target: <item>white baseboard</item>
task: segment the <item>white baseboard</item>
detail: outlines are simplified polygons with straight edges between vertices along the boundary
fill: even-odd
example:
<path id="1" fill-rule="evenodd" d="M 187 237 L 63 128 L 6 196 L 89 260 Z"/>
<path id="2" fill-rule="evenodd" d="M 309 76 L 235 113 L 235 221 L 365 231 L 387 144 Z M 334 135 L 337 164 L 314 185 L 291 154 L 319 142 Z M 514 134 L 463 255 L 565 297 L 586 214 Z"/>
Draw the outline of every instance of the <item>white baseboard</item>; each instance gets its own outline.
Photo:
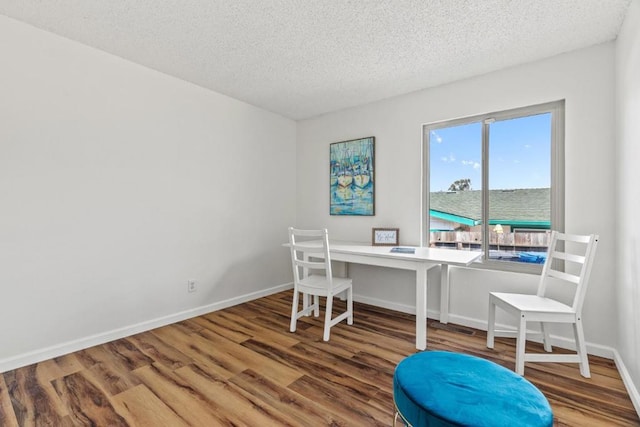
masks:
<path id="1" fill-rule="evenodd" d="M 289 289 L 293 287 L 292 282 L 267 289 L 191 309 L 117 329 L 44 348 L 0 360 L 0 373 L 67 354 L 94 346 L 181 321 L 253 300 Z"/>
<path id="2" fill-rule="evenodd" d="M 614 359 L 619 373 L 627 390 L 628 393 L 636 411 L 640 417 L 640 394 L 633 381 L 618 351 L 614 349 Z"/>
<path id="3" fill-rule="evenodd" d="M 366 304 L 391 310 L 409 314 L 415 314 L 416 312 L 415 305 L 409 305 L 394 303 L 387 300 L 378 299 L 365 296 L 361 295 L 354 294 L 353 298 L 355 302 L 360 302 Z M 431 317 L 432 313 L 427 313 L 430 315 L 427 317 Z"/>

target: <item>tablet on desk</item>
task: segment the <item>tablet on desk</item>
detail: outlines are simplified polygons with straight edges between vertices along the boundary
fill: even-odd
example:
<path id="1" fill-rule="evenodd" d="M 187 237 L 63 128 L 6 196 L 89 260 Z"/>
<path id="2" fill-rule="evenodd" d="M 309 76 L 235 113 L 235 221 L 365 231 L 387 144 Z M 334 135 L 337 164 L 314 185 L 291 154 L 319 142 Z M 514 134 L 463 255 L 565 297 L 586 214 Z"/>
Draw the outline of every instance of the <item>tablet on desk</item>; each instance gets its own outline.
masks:
<path id="1" fill-rule="evenodd" d="M 405 247 L 394 247 L 392 248 L 391 248 L 390 252 L 395 253 L 401 253 L 414 254 L 415 252 L 415 248 Z"/>

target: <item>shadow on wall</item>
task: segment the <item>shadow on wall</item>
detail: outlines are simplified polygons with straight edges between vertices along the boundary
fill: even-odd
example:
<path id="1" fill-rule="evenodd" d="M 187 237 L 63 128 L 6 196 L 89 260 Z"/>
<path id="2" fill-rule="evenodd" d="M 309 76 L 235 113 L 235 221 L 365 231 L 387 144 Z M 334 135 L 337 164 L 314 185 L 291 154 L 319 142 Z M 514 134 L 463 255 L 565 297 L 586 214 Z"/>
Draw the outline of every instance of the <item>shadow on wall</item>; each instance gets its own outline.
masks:
<path id="1" fill-rule="evenodd" d="M 288 248 L 282 247 L 277 248 L 256 254 L 252 254 L 246 257 L 239 257 L 218 275 L 212 274 L 202 280 L 196 293 L 200 293 L 202 304 L 222 301 L 262 291 L 292 282 L 291 262 Z M 217 260 L 210 260 L 214 265 Z"/>

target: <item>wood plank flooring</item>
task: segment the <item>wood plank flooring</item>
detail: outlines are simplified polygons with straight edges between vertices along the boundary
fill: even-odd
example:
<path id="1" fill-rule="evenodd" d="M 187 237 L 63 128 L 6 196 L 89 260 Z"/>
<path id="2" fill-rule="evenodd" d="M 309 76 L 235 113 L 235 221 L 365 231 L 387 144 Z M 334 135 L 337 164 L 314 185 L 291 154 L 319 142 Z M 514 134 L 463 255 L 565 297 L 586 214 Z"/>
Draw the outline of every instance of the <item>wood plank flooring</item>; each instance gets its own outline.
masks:
<path id="1" fill-rule="evenodd" d="M 393 415 L 392 375 L 396 364 L 407 355 L 415 353 L 414 342 L 414 316 L 356 303 L 354 326 L 340 324 L 332 329 L 330 343 L 322 342 L 322 318 L 301 318 L 296 334 L 288 332 L 291 295 L 288 291 L 22 368 L 0 374 L 0 426 L 203 426 L 390 426 Z M 590 356 L 592 379 L 581 378 L 577 365 L 552 363 L 527 363 L 525 376 L 546 395 L 552 405 L 556 426 L 640 426 L 640 422 L 612 360 Z M 513 340 L 497 339 L 495 350 L 486 349 L 486 332 L 429 320 L 428 348 L 461 352 L 487 358 L 513 370 L 515 349 Z"/>

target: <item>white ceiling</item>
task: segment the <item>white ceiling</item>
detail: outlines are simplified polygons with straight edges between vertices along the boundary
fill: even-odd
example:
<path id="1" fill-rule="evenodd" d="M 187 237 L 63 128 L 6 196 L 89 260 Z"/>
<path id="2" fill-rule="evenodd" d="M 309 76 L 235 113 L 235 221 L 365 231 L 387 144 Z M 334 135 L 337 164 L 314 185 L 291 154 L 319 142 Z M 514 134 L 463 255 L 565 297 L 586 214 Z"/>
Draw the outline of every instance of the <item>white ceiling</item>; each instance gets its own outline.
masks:
<path id="1" fill-rule="evenodd" d="M 615 39 L 631 0 L 56 0 L 0 0 L 0 13 L 154 69 L 297 120 L 355 106 L 562 53 Z"/>

